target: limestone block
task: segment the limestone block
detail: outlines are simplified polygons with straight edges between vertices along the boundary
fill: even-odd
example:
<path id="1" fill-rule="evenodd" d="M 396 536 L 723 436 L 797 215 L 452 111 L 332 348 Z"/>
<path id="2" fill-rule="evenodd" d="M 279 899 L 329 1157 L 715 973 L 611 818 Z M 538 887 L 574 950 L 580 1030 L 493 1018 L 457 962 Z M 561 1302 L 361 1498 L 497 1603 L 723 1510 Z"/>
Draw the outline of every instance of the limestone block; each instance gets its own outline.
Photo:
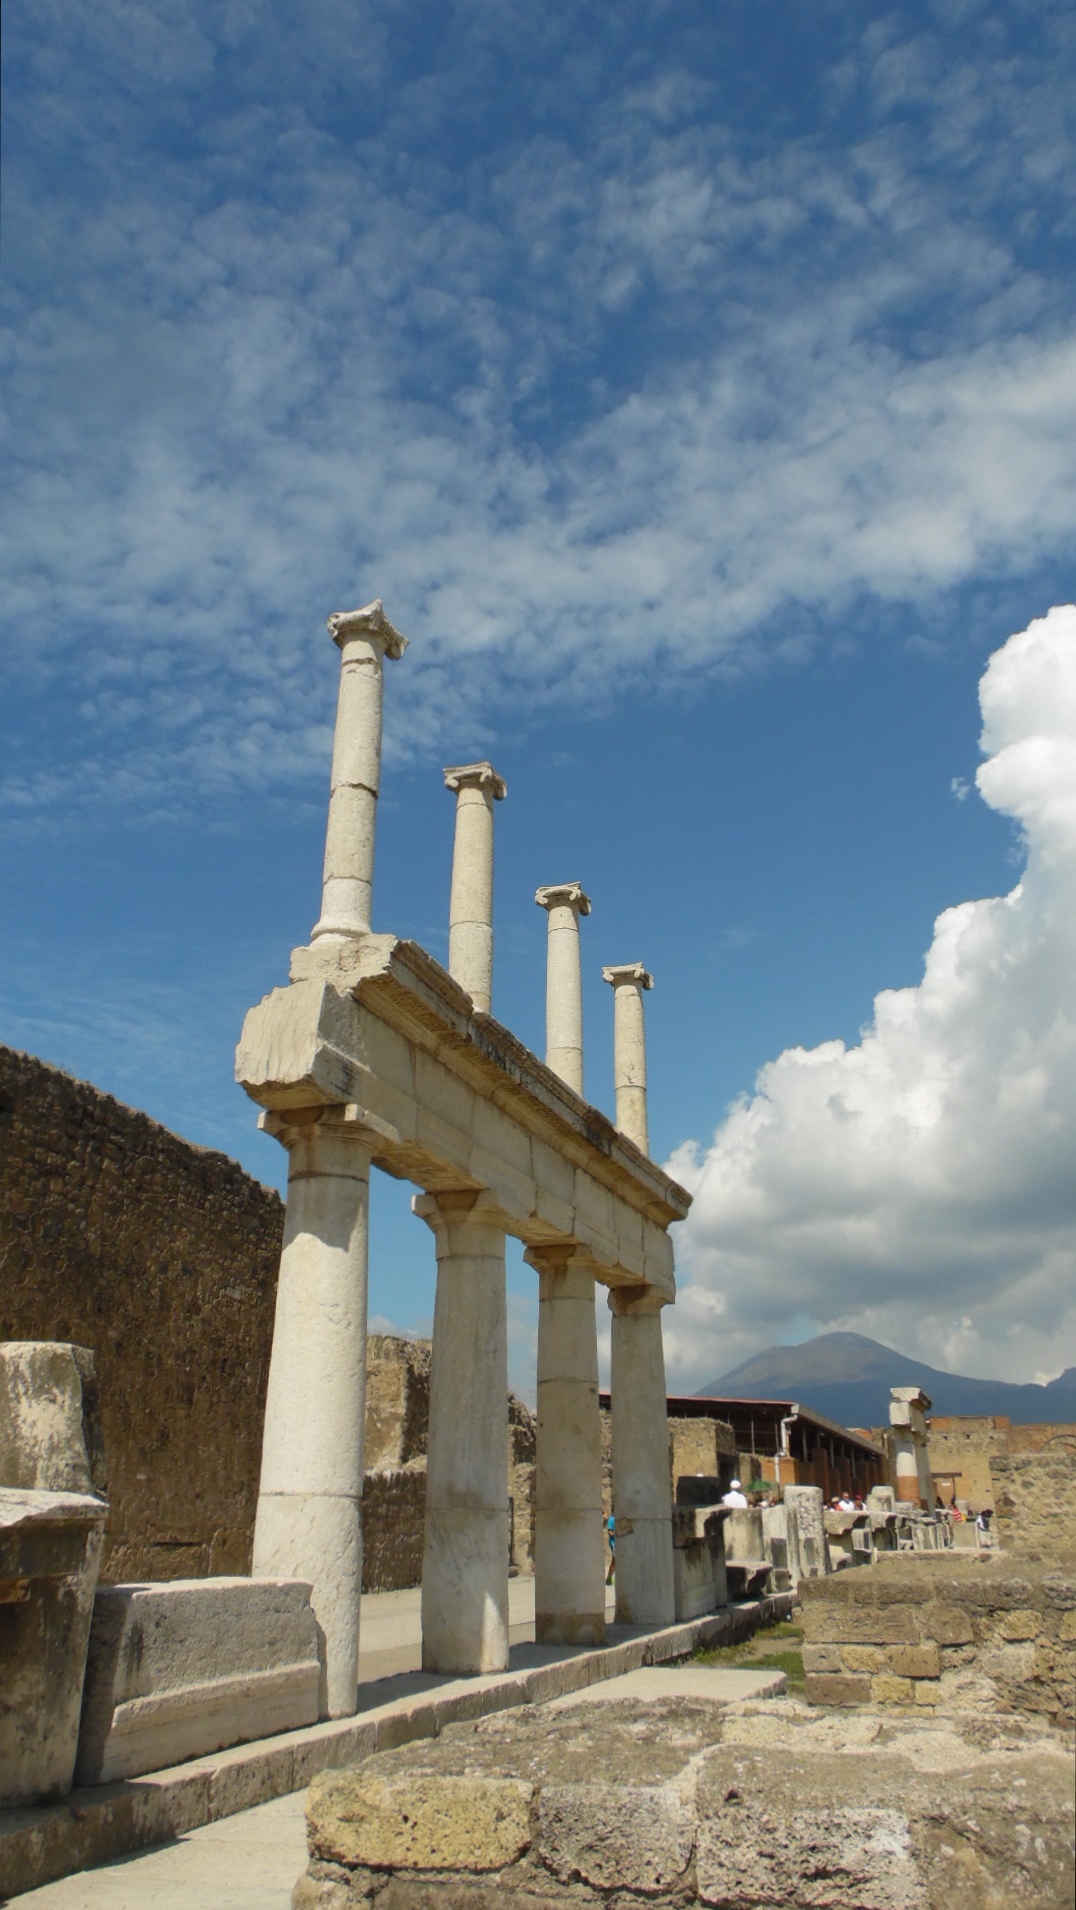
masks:
<path id="1" fill-rule="evenodd" d="M 96 1495 L 0 1488 L 0 1664 L 4 1669 L 0 1694 L 0 1807 L 42 1801 L 64 1796 L 72 1785 L 88 1638 L 108 1505 Z"/>
<path id="2" fill-rule="evenodd" d="M 923 1901 L 905 1813 L 895 1808 L 844 1808 L 838 1803 L 807 1811 L 773 1809 L 770 1800 L 747 1806 L 731 1798 L 725 1808 L 700 1825 L 697 1867 L 699 1899 L 705 1904 L 745 1910 L 751 1905 L 795 1906 L 813 1899 L 799 1895 L 804 1880 L 825 1877 L 825 1898 L 813 1900 L 863 1910 L 911 1910 Z"/>
<path id="3" fill-rule="evenodd" d="M 1076 1611 L 1067 1611 L 1061 1615 L 1059 1630 L 1059 1636 L 1062 1641 L 1076 1641 Z"/>
<path id="4" fill-rule="evenodd" d="M 674 1575 L 675 1622 L 684 1622 L 716 1609 L 718 1602 L 718 1588 L 711 1549 L 705 1540 L 696 1540 L 686 1546 L 676 1545 L 673 1552 Z M 727 1591 L 720 1603 L 727 1603 Z"/>
<path id="5" fill-rule="evenodd" d="M 321 1772 L 312 1782 L 307 1810 L 309 1848 L 314 1858 L 382 1869 L 493 1871 L 512 1863 L 530 1844 L 531 1784 L 492 1776 L 382 1777 L 373 1770 Z"/>
<path id="6" fill-rule="evenodd" d="M 975 1628 L 970 1613 L 961 1607 L 931 1602 L 922 1610 L 922 1623 L 924 1635 L 944 1647 L 969 1645 L 975 1642 Z"/>
<path id="7" fill-rule="evenodd" d="M 845 1671 L 844 1656 L 840 1647 L 834 1644 L 804 1644 L 802 1648 L 802 1660 L 805 1673 L 825 1673 L 840 1674 Z"/>
<path id="8" fill-rule="evenodd" d="M 21 1489 L 83 1494 L 106 1491 L 106 1475 L 94 1356 L 89 1349 L 64 1342 L 5 1342 L 0 1345 L 0 1485 Z"/>
<path id="9" fill-rule="evenodd" d="M 1003 1613 L 997 1622 L 997 1635 L 1007 1642 L 1024 1642 L 1036 1639 L 1043 1632 L 1043 1622 L 1041 1614 L 1030 1610 Z"/>
<path id="10" fill-rule="evenodd" d="M 856 1675 L 848 1673 L 808 1673 L 805 1679 L 805 1693 L 808 1704 L 829 1705 L 849 1705 L 867 1703 L 871 1697 L 871 1678 L 867 1675 Z"/>
<path id="11" fill-rule="evenodd" d="M 769 1557 L 763 1530 L 763 1514 L 760 1508 L 732 1508 L 725 1522 L 724 1538 L 726 1562 L 730 1564 L 764 1561 Z"/>
<path id="12" fill-rule="evenodd" d="M 882 1645 L 919 1644 L 920 1636 L 915 1611 L 904 1606 L 868 1607 L 812 1599 L 803 1606 L 804 1637 L 812 1643 L 831 1642 L 860 1645 L 873 1644 Z"/>
<path id="13" fill-rule="evenodd" d="M 871 1697 L 873 1702 L 885 1704 L 907 1704 L 914 1701 L 914 1690 L 913 1681 L 908 1678 L 882 1675 L 871 1678 Z"/>
<path id="14" fill-rule="evenodd" d="M 543 1786 L 539 1800 L 540 1854 L 547 1867 L 564 1883 L 578 1878 L 594 1887 L 652 1894 L 674 1888 L 691 1858 L 694 1836 L 693 1814 L 674 1786 L 552 1785 Z"/>
<path id="15" fill-rule="evenodd" d="M 890 1647 L 885 1654 L 890 1669 L 899 1676 L 917 1679 L 936 1679 L 940 1676 L 941 1668 L 938 1648 L 934 1643 L 916 1646 L 902 1646 Z"/>
<path id="16" fill-rule="evenodd" d="M 316 1723 L 321 1666 L 318 1629 L 310 1601 L 310 1585 L 299 1581 L 223 1578 L 101 1588 L 95 1603 L 78 1751 L 77 1776 L 79 1783 L 99 1783 L 135 1776 L 241 1742 Z"/>
<path id="17" fill-rule="evenodd" d="M 888 1654 L 883 1647 L 875 1645 L 865 1645 L 845 1644 L 840 1648 L 846 1670 L 858 1672 L 880 1673 L 889 1669 Z"/>

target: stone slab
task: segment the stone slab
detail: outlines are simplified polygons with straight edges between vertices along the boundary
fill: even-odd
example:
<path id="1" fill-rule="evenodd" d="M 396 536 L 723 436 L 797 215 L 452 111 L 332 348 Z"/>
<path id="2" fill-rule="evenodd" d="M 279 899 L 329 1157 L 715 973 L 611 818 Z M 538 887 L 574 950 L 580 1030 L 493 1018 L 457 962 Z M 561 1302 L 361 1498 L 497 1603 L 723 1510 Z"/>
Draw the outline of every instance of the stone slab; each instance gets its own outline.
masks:
<path id="1" fill-rule="evenodd" d="M 625 1698 L 637 1698 L 647 1702 L 670 1698 L 690 1698 L 725 1704 L 787 1695 L 787 1679 L 784 1672 L 690 1665 L 641 1668 L 568 1695 L 555 1701 L 561 1707 L 590 1703 L 615 1702 Z"/>
<path id="2" fill-rule="evenodd" d="M 10 1896 L 171 1838 L 307 1786 L 318 1771 L 355 1762 L 378 1750 L 433 1736 L 448 1725 L 516 1707 L 539 1704 L 648 1664 L 689 1657 L 699 1644 L 737 1643 L 763 1624 L 789 1616 L 793 1598 L 782 1593 L 684 1624 L 654 1631 L 611 1628 L 606 1648 L 590 1651 L 521 1646 L 513 1649 L 514 1670 L 490 1678 L 453 1680 L 408 1673 L 406 1695 L 377 1704 L 373 1687 L 362 1688 L 360 1714 L 240 1746 L 126 1782 L 79 1788 L 62 1805 L 12 1811 L 0 1825 L 0 1871 Z"/>
<path id="3" fill-rule="evenodd" d="M 316 1723 L 321 1672 L 318 1632 L 307 1583 L 296 1581 L 232 1577 L 104 1587 L 94 1602 L 76 1772 L 79 1784 L 93 1784 L 142 1775 L 244 1741 Z"/>

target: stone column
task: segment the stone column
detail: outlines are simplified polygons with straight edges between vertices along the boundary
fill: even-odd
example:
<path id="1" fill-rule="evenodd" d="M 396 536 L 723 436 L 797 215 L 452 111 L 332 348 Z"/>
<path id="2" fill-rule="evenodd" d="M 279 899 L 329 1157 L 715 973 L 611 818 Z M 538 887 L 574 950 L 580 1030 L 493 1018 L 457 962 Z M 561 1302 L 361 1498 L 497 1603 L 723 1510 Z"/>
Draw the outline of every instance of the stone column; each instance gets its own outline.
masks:
<path id="1" fill-rule="evenodd" d="M 261 1473 L 251 1575 L 306 1580 L 325 1647 L 326 1667 L 320 1714 L 343 1717 L 356 1711 L 362 1550 L 361 1535 L 367 1289 L 369 1154 L 364 1133 L 341 1107 L 266 1114 L 261 1124 L 289 1150 L 288 1194 L 265 1414 Z"/>
<path id="2" fill-rule="evenodd" d="M 382 725 L 383 658 L 399 658 L 408 642 L 385 617 L 380 599 L 362 609 L 329 616 L 328 629 L 341 650 L 342 664 L 335 731 L 324 867 L 321 917 L 312 932 L 312 941 L 326 936 L 345 940 L 370 930 L 377 801 L 379 786 Z"/>
<path id="3" fill-rule="evenodd" d="M 895 1451 L 896 1497 L 900 1504 L 918 1504 L 927 1510 L 934 1510 L 934 1494 L 929 1465 L 927 1425 L 925 1415 L 931 1408 L 932 1400 L 918 1387 L 893 1387 L 891 1391 L 890 1420 Z"/>
<path id="4" fill-rule="evenodd" d="M 617 1127 L 645 1154 L 649 1154 L 647 1111 L 647 1087 L 643 991 L 653 988 L 653 978 L 639 962 L 602 968 L 603 979 L 614 988 L 614 1057 Z"/>
<path id="5" fill-rule="evenodd" d="M 572 1266 L 572 1248 L 529 1248 L 524 1257 L 540 1274 L 537 1377 L 537 1437 L 535 1519 L 535 1637 L 538 1644 L 601 1645 L 605 1637 L 604 1555 L 601 1444 L 594 1281 L 592 1274 Z"/>
<path id="6" fill-rule="evenodd" d="M 578 881 L 538 888 L 534 901 L 548 912 L 546 1016 L 546 1062 L 550 1069 L 579 1094 L 583 1094 L 582 993 L 579 936 L 579 916 L 590 914 L 591 904 Z"/>
<path id="7" fill-rule="evenodd" d="M 507 1342 L 504 1226 L 482 1195 L 471 1192 L 416 1195 L 412 1206 L 437 1236 L 437 1272 L 428 1432 L 427 1486 L 421 1610 L 423 1670 L 438 1672 L 481 1673 L 507 1669 L 509 1543 Z"/>
<path id="8" fill-rule="evenodd" d="M 490 1013 L 493 963 L 493 802 L 506 796 L 506 784 L 488 761 L 444 769 L 445 786 L 457 794 L 456 820 L 450 904 L 449 972 L 471 996 L 475 1009 Z"/>
<path id="9" fill-rule="evenodd" d="M 611 1374 L 613 1503 L 616 1526 L 616 1622 L 659 1627 L 675 1622 L 672 1544 L 672 1503 L 665 1373 L 661 1327 L 662 1297 L 651 1289 L 620 1288 L 610 1291 L 609 1304 L 612 1313 Z"/>

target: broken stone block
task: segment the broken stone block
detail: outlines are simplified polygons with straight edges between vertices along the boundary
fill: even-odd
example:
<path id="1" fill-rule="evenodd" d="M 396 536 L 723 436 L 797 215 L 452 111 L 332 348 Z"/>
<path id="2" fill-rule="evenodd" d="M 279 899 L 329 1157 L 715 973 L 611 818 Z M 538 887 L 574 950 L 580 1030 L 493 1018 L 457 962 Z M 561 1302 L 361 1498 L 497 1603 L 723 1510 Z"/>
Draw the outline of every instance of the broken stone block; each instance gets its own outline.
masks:
<path id="1" fill-rule="evenodd" d="M 80 1784 L 100 1783 L 150 1772 L 236 1744 L 317 1722 L 319 1686 L 323 1671 L 309 1585 L 298 1581 L 220 1578 L 104 1587 L 98 1593 L 93 1612 L 76 1773 Z"/>
<path id="2" fill-rule="evenodd" d="M 66 1342 L 0 1342 L 0 1485 L 31 1491 L 38 1490 L 80 1494 L 105 1493 L 107 1483 L 94 1358 L 91 1350 Z"/>
<path id="3" fill-rule="evenodd" d="M 902 1910 L 1070 1910 L 1073 1876 L 1070 1833 L 1072 1760 L 1056 1738 L 1044 1738 L 1016 1721 L 966 1720 L 964 1729 L 913 1708 L 880 1719 L 864 1712 L 820 1714 L 792 1701 L 736 1704 L 675 1697 L 563 1708 L 536 1706 L 446 1728 L 438 1738 L 376 1754 L 357 1769 L 323 1773 L 312 1783 L 308 1808 L 310 1862 L 293 1895 L 294 1910 L 342 1910 L 375 1900 L 379 1910 L 547 1910 L 648 1903 L 658 1910 Z"/>
<path id="4" fill-rule="evenodd" d="M 64 1796 L 72 1785 L 88 1638 L 108 1508 L 106 1500 L 90 1494 L 0 1488 L 0 1774 L 0 1807 L 41 1802 Z"/>

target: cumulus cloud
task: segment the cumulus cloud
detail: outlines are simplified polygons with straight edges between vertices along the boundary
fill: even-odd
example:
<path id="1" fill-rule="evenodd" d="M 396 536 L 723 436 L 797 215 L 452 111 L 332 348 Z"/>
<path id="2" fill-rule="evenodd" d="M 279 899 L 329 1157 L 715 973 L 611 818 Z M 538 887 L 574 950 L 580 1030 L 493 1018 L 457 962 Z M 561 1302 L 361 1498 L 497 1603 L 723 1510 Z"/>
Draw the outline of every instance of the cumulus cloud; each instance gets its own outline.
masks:
<path id="1" fill-rule="evenodd" d="M 1076 717 L 1076 607 L 1066 605 L 1031 623 L 991 657 L 981 682 L 984 762 L 975 778 L 981 799 L 1018 824 L 1027 860 L 1020 882 L 1008 895 L 960 903 L 939 916 L 919 986 L 881 992 L 861 1042 L 789 1049 L 761 1070 L 754 1093 L 735 1104 L 707 1150 L 688 1142 L 669 1163 L 696 1198 L 680 1237 L 681 1295 L 667 1325 L 667 1358 L 677 1385 L 702 1385 L 763 1344 L 819 1330 L 863 1331 L 941 1366 L 1017 1380 L 1047 1377 L 1076 1360 Z"/>
<path id="2" fill-rule="evenodd" d="M 390 749 L 477 748 L 502 709 L 570 694 L 590 705 L 660 665 L 664 681 L 787 658 L 861 605 L 929 607 L 970 580 L 1016 576 L 1069 546 L 1076 467 L 1076 364 L 1053 247 L 1065 231 L 1065 75 L 1073 51 L 1059 15 L 1033 49 L 964 17 L 926 32 L 893 16 L 864 30 L 837 6 L 808 47 L 810 113 L 792 123 L 782 96 L 766 139 L 726 85 L 691 70 L 694 26 L 663 18 L 659 46 L 646 44 L 646 8 L 600 70 L 555 13 L 461 4 L 444 32 L 439 9 L 410 5 L 407 29 L 329 0 L 292 31 L 274 8 L 189 1 L 14 3 L 8 202 L 6 660 L 26 711 L 44 711 L 0 792 L 17 818 L 49 812 L 62 788 L 85 811 L 205 802 L 236 786 L 280 787 L 323 772 L 333 686 L 320 623 L 327 610 L 378 594 L 416 642 L 393 686 Z M 411 28 L 430 39 L 408 60 Z"/>

